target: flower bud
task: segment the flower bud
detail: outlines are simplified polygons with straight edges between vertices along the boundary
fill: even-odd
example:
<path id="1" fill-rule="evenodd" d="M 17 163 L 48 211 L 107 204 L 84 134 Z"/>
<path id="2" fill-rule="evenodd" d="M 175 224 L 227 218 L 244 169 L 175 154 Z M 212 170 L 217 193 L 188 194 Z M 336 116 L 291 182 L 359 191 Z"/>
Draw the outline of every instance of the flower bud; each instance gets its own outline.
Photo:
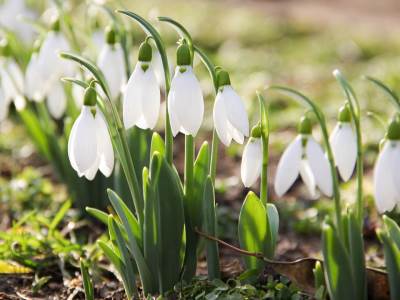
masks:
<path id="1" fill-rule="evenodd" d="M 351 114 L 350 109 L 348 104 L 344 104 L 339 110 L 338 114 L 338 118 L 339 122 L 350 122 L 351 120 Z"/>
<path id="2" fill-rule="evenodd" d="M 152 48 L 150 44 L 146 39 L 140 46 L 139 51 L 138 60 L 142 62 L 151 62 L 152 58 Z"/>
<path id="3" fill-rule="evenodd" d="M 92 83 L 90 86 L 86 88 L 84 96 L 84 105 L 87 106 L 95 106 L 96 104 L 97 95 L 96 90 L 92 87 Z"/>
<path id="4" fill-rule="evenodd" d="M 256 138 L 260 138 L 261 136 L 261 124 L 259 123 L 253 127 L 251 131 L 251 137 Z"/>
<path id="5" fill-rule="evenodd" d="M 105 32 L 105 39 L 107 43 L 108 44 L 113 45 L 117 42 L 116 39 L 116 31 L 114 26 L 109 25 L 109 26 L 106 27 Z"/>
<path id="6" fill-rule="evenodd" d="M 400 121 L 396 119 L 394 119 L 390 122 L 387 133 L 387 139 L 392 140 L 400 140 Z"/>
<path id="7" fill-rule="evenodd" d="M 229 73 L 227 71 L 220 69 L 222 70 L 217 71 L 217 82 L 218 88 L 219 88 L 226 85 L 230 85 L 231 83 Z"/>
<path id="8" fill-rule="evenodd" d="M 177 49 L 176 55 L 177 59 L 177 65 L 180 66 L 186 66 L 191 65 L 191 55 L 189 47 L 186 43 L 182 43 Z"/>
<path id="9" fill-rule="evenodd" d="M 312 132 L 312 126 L 311 122 L 309 118 L 305 116 L 303 116 L 300 121 L 298 125 L 298 132 L 301 134 L 311 134 Z"/>

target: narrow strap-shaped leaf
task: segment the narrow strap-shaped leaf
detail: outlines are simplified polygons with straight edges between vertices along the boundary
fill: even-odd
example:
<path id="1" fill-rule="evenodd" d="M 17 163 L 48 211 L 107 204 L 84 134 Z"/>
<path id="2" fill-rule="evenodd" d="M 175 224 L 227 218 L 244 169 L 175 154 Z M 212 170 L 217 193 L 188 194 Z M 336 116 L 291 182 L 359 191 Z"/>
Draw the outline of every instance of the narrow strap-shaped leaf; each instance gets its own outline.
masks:
<path id="1" fill-rule="evenodd" d="M 122 222 L 128 237 L 128 248 L 135 260 L 140 274 L 140 276 L 145 294 L 154 292 L 154 278 L 149 269 L 147 263 L 144 258 L 140 245 L 140 240 L 138 240 L 138 236 L 134 233 L 135 227 L 139 228 L 139 225 L 134 225 L 134 220 L 136 220 L 133 215 L 129 210 L 124 203 L 113 190 L 108 189 L 109 198 L 113 206 Z"/>
<path id="2" fill-rule="evenodd" d="M 216 216 L 215 197 L 215 193 L 213 184 L 211 176 L 209 175 L 205 183 L 204 190 L 204 195 L 202 206 L 203 213 L 203 217 L 202 230 L 206 233 L 212 236 L 217 236 L 217 223 Z M 219 251 L 217 242 L 212 240 L 207 239 L 205 242 L 206 244 L 206 253 L 208 273 L 208 277 L 210 280 L 215 279 L 220 277 L 219 260 Z"/>
<path id="3" fill-rule="evenodd" d="M 117 246 L 120 251 L 121 255 L 121 259 L 123 263 L 123 269 L 124 275 L 127 280 L 126 292 L 127 292 L 128 299 L 131 299 L 134 294 L 138 294 L 137 290 L 134 270 L 130 253 L 128 251 L 126 243 L 124 238 L 114 218 L 110 216 L 109 219 L 109 225 L 115 233 Z"/>
<path id="4" fill-rule="evenodd" d="M 91 281 L 89 273 L 88 268 L 85 262 L 81 259 L 80 262 L 81 275 L 82 275 L 84 289 L 85 295 L 85 299 L 88 300 L 94 300 L 94 291 L 93 282 Z"/>
<path id="5" fill-rule="evenodd" d="M 238 230 L 240 247 L 248 251 L 252 252 L 265 254 L 268 232 L 269 231 L 267 219 L 267 213 L 265 208 L 260 199 L 254 193 L 250 191 L 247 195 L 242 206 L 239 217 Z M 260 269 L 264 266 L 264 262 L 252 256 L 247 256 L 243 259 L 248 269 L 253 269 L 257 268 Z"/>
<path id="6" fill-rule="evenodd" d="M 102 211 L 95 208 L 87 207 L 86 206 L 86 211 L 92 216 L 96 218 L 98 220 L 106 225 L 108 224 L 108 214 L 107 214 Z"/>
<path id="7" fill-rule="evenodd" d="M 164 156 L 165 154 L 165 147 L 164 142 L 161 136 L 156 132 L 154 132 L 152 136 L 151 142 L 150 153 L 150 158 L 152 157 L 155 152 L 159 152 L 160 154 Z"/>
<path id="8" fill-rule="evenodd" d="M 278 238 L 279 222 L 279 214 L 277 209 L 275 205 L 271 203 L 267 203 L 267 209 L 268 219 L 269 229 L 267 239 L 266 248 L 266 252 L 265 252 L 267 257 L 272 258 L 274 257 L 275 250 Z"/>
<path id="9" fill-rule="evenodd" d="M 366 299 L 367 295 L 366 269 L 364 251 L 364 243 L 361 230 L 355 214 L 354 212 L 349 212 L 348 225 L 349 250 L 350 260 L 352 268 L 355 286 L 354 287 L 355 294 L 357 299 Z"/>
<path id="10" fill-rule="evenodd" d="M 391 240 L 393 240 L 397 247 L 398 248 L 400 249 L 400 228 L 398 224 L 392 219 L 385 215 L 384 214 L 383 219 L 384 223 L 389 236 L 390 236 Z"/>
<path id="11" fill-rule="evenodd" d="M 332 300 L 355 300 L 354 281 L 349 256 L 342 242 L 339 238 L 337 231 L 332 224 L 325 222 L 322 229 L 322 246 L 324 261 L 324 267 L 326 276 L 326 280 L 329 294 Z"/>

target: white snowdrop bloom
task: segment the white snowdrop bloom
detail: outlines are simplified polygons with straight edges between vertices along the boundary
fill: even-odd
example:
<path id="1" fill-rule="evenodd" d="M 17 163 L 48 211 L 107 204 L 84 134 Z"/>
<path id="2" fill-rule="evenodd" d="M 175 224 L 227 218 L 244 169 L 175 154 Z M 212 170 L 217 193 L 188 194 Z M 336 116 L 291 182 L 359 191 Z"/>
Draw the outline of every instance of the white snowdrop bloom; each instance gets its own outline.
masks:
<path id="1" fill-rule="evenodd" d="M 123 108 L 123 120 L 126 129 L 130 128 L 135 125 L 143 129 L 153 129 L 157 123 L 160 107 L 160 88 L 155 75 L 153 67 L 151 63 L 152 55 L 152 50 L 150 45 L 147 41 L 141 44 L 139 52 L 139 59 L 124 91 Z"/>
<path id="2" fill-rule="evenodd" d="M 99 170 L 107 177 L 111 175 L 114 165 L 114 154 L 112 144 L 104 117 L 100 110 L 96 110 L 95 103 L 96 92 L 91 87 L 86 90 L 85 97 L 85 102 L 82 108 L 81 113 L 72 127 L 68 143 L 68 154 L 71 165 L 77 172 L 80 177 L 84 176 L 89 180 L 93 180 L 98 170 Z"/>
<path id="3" fill-rule="evenodd" d="M 171 83 L 171 87 L 168 96 L 168 111 L 173 135 L 176 136 L 180 132 L 186 135 L 190 135 L 195 136 L 200 128 L 202 123 L 204 111 L 204 101 L 200 84 L 193 71 L 191 64 L 191 56 L 189 48 L 186 44 L 181 44 L 177 50 L 177 65 L 174 76 Z"/>
<path id="4" fill-rule="evenodd" d="M 36 14 L 26 6 L 25 0 L 4 0 L 0 6 L 0 25 L 5 28 L 14 32 L 27 44 L 31 43 L 35 34 L 33 26 L 24 21 L 20 19 L 22 17 L 26 19 L 33 20 L 36 18 Z"/>
<path id="5" fill-rule="evenodd" d="M 274 183 L 275 191 L 279 197 L 286 193 L 293 184 L 299 175 L 305 184 L 312 198 L 316 198 L 316 186 L 327 196 L 331 196 L 333 191 L 332 178 L 331 176 L 329 163 L 322 148 L 314 139 L 311 135 L 311 123 L 307 118 L 303 118 L 299 126 L 300 133 L 293 142 L 291 142 L 284 152 L 278 164 Z"/>
<path id="6" fill-rule="evenodd" d="M 151 64 L 152 64 L 154 72 L 161 90 L 165 90 L 165 78 L 164 69 L 161 56 L 158 50 L 156 48 L 153 52 Z M 169 66 L 171 69 L 168 71 L 172 72 L 173 70 L 173 66 Z"/>
<path id="7" fill-rule="evenodd" d="M 384 213 L 386 211 L 391 211 L 396 205 L 400 203 L 400 176 L 399 172 L 400 168 L 400 125 L 399 121 L 395 120 L 391 122 L 387 135 L 387 139 L 379 155 L 375 166 L 373 175 L 374 185 L 374 195 L 377 208 L 380 213 Z"/>
<path id="8" fill-rule="evenodd" d="M 0 68 L 1 92 L 1 97 L 0 104 L 2 111 L 0 114 L 2 118 L 0 120 L 2 120 L 6 118 L 8 114 L 9 106 L 13 101 L 17 109 L 23 109 L 25 106 L 25 100 L 23 95 L 24 83 L 24 78 L 21 70 L 18 65 L 12 58 L 6 57 L 2 62 Z"/>
<path id="9" fill-rule="evenodd" d="M 97 62 L 98 66 L 104 75 L 106 81 L 109 87 L 110 92 L 112 100 L 116 100 L 120 94 L 125 85 L 127 80 L 126 75 L 124 56 L 123 50 L 120 44 L 116 42 L 116 33 L 112 27 L 108 26 L 106 29 L 106 42 L 103 46 L 100 52 Z"/>
<path id="10" fill-rule="evenodd" d="M 53 26 L 53 30 L 49 32 L 44 40 L 39 52 L 39 61 L 38 61 L 41 74 L 46 79 L 48 85 L 52 84 L 54 80 L 59 80 L 63 76 L 73 76 L 75 68 L 74 64 L 70 61 L 65 59 L 60 58 L 59 55 L 62 52 L 69 52 L 71 48 L 68 41 L 64 35 L 60 30 L 58 21 L 57 20 Z"/>
<path id="11" fill-rule="evenodd" d="M 257 180 L 260 175 L 262 166 L 262 147 L 261 138 L 255 137 L 250 137 L 244 149 L 242 157 L 241 168 L 241 178 L 243 183 L 245 187 L 249 187 L 253 185 Z"/>
<path id="12" fill-rule="evenodd" d="M 227 146 L 229 146 L 233 138 L 237 143 L 242 144 L 244 140 L 244 137 L 249 135 L 249 123 L 247 113 L 241 99 L 230 84 L 230 81 L 228 73 L 224 71 L 218 71 L 218 82 L 221 83 L 214 105 L 213 118 L 215 128 L 221 142 Z"/>
<path id="13" fill-rule="evenodd" d="M 339 121 L 335 127 L 330 137 L 330 142 L 335 160 L 339 173 L 341 177 L 344 181 L 348 181 L 353 173 L 356 164 L 357 158 L 357 138 L 351 123 L 351 115 L 348 106 L 344 106 L 340 109 L 338 117 Z"/>
<path id="14" fill-rule="evenodd" d="M 40 66 L 39 61 L 39 57 L 38 53 L 33 53 L 27 67 L 25 74 L 25 93 L 28 98 L 37 102 L 41 101 L 44 99 L 46 91 L 45 85 L 46 85 L 45 80 L 42 75 Z"/>
<path id="15" fill-rule="evenodd" d="M 49 91 L 46 99 L 47 107 L 51 116 L 56 119 L 60 119 L 64 114 L 66 109 L 67 104 L 67 100 L 63 84 L 60 80 L 56 81 L 55 81 L 53 85 Z"/>

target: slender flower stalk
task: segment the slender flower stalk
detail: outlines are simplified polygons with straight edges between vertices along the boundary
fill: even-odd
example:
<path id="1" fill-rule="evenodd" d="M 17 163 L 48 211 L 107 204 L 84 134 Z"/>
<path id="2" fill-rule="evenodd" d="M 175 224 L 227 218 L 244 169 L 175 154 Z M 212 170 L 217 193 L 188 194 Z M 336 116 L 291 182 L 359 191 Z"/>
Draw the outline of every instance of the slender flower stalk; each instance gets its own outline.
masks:
<path id="1" fill-rule="evenodd" d="M 259 101 L 260 113 L 260 130 L 262 146 L 262 164 L 261 169 L 260 192 L 260 198 L 263 203 L 265 207 L 267 207 L 268 199 L 268 172 L 269 150 L 269 130 L 270 132 L 269 124 L 267 108 L 265 106 L 265 101 L 263 96 L 257 91 L 257 96 Z"/>
<path id="2" fill-rule="evenodd" d="M 333 74 L 339 83 L 342 88 L 345 95 L 347 99 L 347 103 L 349 107 L 356 134 L 357 148 L 356 174 L 357 182 L 357 200 L 356 209 L 357 219 L 360 225 L 361 231 L 363 227 L 364 210 L 363 187 L 363 147 L 362 143 L 361 120 L 361 115 L 359 103 L 355 93 L 351 86 L 346 79 L 342 75 L 339 70 L 334 70 Z"/>

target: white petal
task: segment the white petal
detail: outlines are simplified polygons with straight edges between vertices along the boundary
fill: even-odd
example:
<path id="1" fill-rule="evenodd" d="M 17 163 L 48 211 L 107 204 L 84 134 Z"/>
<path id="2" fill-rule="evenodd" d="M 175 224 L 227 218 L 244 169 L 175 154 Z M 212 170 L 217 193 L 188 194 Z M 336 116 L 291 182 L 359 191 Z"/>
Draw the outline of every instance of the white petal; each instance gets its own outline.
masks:
<path id="1" fill-rule="evenodd" d="M 230 131 L 229 124 L 226 112 L 224 101 L 225 99 L 221 96 L 221 92 L 218 92 L 214 105 L 213 116 L 214 126 L 220 140 L 224 145 L 229 146 L 231 142 L 232 138 L 229 131 Z"/>
<path id="2" fill-rule="evenodd" d="M 306 158 L 308 161 L 315 177 L 318 188 L 328 197 L 332 196 L 333 190 L 333 186 L 329 163 L 323 151 L 321 146 L 310 136 L 307 141 L 306 148 Z"/>
<path id="3" fill-rule="evenodd" d="M 229 121 L 235 129 L 245 136 L 249 136 L 249 122 L 246 110 L 244 105 L 239 95 L 235 92 L 231 86 L 224 86 L 221 95 L 225 99 L 224 103 L 225 105 L 228 118 Z"/>
<path id="4" fill-rule="evenodd" d="M 6 102 L 5 99 L 3 92 L 3 91 L 0 87 L 0 122 L 7 118 L 9 109 L 9 103 Z"/>
<path id="5" fill-rule="evenodd" d="M 100 69 L 104 75 L 110 90 L 111 96 L 113 100 L 117 99 L 123 87 L 126 83 L 125 64 L 123 51 L 120 45 L 118 44 L 113 45 L 105 44 L 99 55 L 98 61 L 98 65 Z"/>
<path id="6" fill-rule="evenodd" d="M 331 144 L 333 153 L 337 167 L 341 176 L 344 181 L 348 181 L 353 173 L 356 164 L 357 156 L 357 145 L 356 136 L 354 131 L 350 123 L 346 122 L 347 123 L 341 123 L 336 126 L 334 131 L 330 139 Z"/>
<path id="7" fill-rule="evenodd" d="M 171 119 L 175 119 L 174 122 L 180 125 L 179 131 L 185 134 L 190 134 L 194 136 L 197 134 L 202 122 L 204 110 L 204 101 L 200 85 L 190 66 L 185 66 L 186 71 L 182 73 L 179 71 L 180 67 L 176 67 L 176 72 L 171 84 L 171 90 L 168 96 L 168 104 L 170 115 L 172 111 Z"/>
<path id="8" fill-rule="evenodd" d="M 284 152 L 278 164 L 276 173 L 275 177 L 275 181 L 274 185 L 276 194 L 279 196 L 283 196 L 293 184 L 297 178 L 299 174 L 301 158 L 302 158 L 302 138 L 299 134 L 295 140 L 291 142 Z"/>
<path id="9" fill-rule="evenodd" d="M 124 93 L 123 110 L 123 117 L 125 128 L 129 128 L 135 125 L 143 129 L 154 128 L 158 119 L 160 107 L 160 90 L 152 66 L 151 66 L 144 72 L 142 69 L 140 61 L 136 66 L 129 80 Z"/>
<path id="10" fill-rule="evenodd" d="M 43 100 L 45 91 L 44 86 L 44 80 L 40 71 L 39 65 L 39 61 L 37 53 L 34 53 L 31 58 L 27 67 L 25 77 L 25 93 L 29 99 L 31 99 L 35 101 L 39 101 Z"/>
<path id="11" fill-rule="evenodd" d="M 101 111 L 97 109 L 95 120 L 97 128 L 98 148 L 98 154 L 100 159 L 99 164 L 99 168 L 102 173 L 107 177 L 111 175 L 114 165 L 114 153 L 112 144 L 108 129 L 103 115 Z"/>
<path id="12" fill-rule="evenodd" d="M 399 195 L 395 185 L 394 177 L 394 173 L 398 172 L 398 166 L 394 166 L 395 158 L 400 154 L 398 142 L 387 141 L 384 146 L 378 157 L 374 170 L 374 192 L 375 202 L 377 206 L 378 211 L 382 213 L 393 210 Z"/>
<path id="13" fill-rule="evenodd" d="M 260 175 L 261 171 L 262 163 L 262 146 L 260 138 L 250 138 L 247 143 L 244 149 L 242 157 L 241 168 L 241 175 L 242 181 L 245 187 L 249 187 L 253 185 L 257 180 Z"/>
<path id="14" fill-rule="evenodd" d="M 47 106 L 52 117 L 56 119 L 58 119 L 62 117 L 65 112 L 67 103 L 67 101 L 63 85 L 61 81 L 59 80 L 58 80 L 53 83 L 52 87 L 48 93 L 47 98 Z"/>
<path id="15" fill-rule="evenodd" d="M 97 155 L 95 163 L 83 174 L 80 175 L 85 176 L 86 179 L 90 180 L 90 181 L 94 179 L 96 175 L 99 168 L 99 162 L 100 160 L 98 156 Z"/>
<path id="16" fill-rule="evenodd" d="M 78 173 L 84 173 L 88 171 L 93 165 L 96 161 L 98 151 L 97 146 L 97 125 L 94 118 L 90 107 L 84 106 L 79 117 L 75 122 L 74 126 L 76 126 L 73 136 L 69 138 L 69 143 L 73 143 L 69 145 L 71 154 L 70 159 L 72 167 L 75 165 Z"/>
<path id="17" fill-rule="evenodd" d="M 303 159 L 302 158 L 300 165 L 300 175 L 307 188 L 309 193 L 312 198 L 316 198 L 316 185 L 315 178 L 313 174 L 310 166 L 307 160 Z"/>

